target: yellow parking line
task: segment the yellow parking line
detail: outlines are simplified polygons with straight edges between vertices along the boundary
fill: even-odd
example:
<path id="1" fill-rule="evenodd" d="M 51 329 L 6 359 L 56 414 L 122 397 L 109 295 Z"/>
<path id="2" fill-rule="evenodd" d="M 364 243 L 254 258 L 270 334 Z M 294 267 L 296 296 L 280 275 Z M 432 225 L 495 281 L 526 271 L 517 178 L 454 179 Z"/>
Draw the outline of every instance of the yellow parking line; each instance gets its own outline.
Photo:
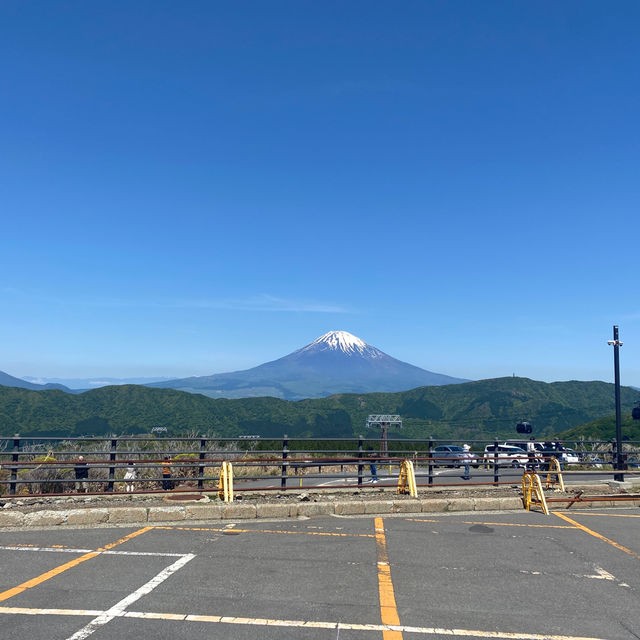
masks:
<path id="1" fill-rule="evenodd" d="M 432 520 L 412 518 L 404 518 L 408 521 L 419 522 L 427 522 L 431 523 L 438 522 L 447 522 L 451 524 L 479 525 L 494 526 L 529 527 L 536 528 L 572 529 L 574 529 L 574 527 L 567 525 L 554 525 L 532 524 L 508 523 L 491 522 L 471 521 L 453 522 L 440 519 L 441 520 Z"/>
<path id="2" fill-rule="evenodd" d="M 0 602 L 8 599 L 28 589 L 36 586 L 84 562 L 101 554 L 102 552 L 110 549 L 150 530 L 153 527 L 146 527 L 128 535 L 93 552 L 86 553 L 79 557 L 74 559 L 17 586 L 0 593 Z"/>
<path id="3" fill-rule="evenodd" d="M 477 524 L 495 526 L 527 527 L 534 528 L 542 528 L 565 529 L 573 529 L 574 527 L 566 525 L 554 525 L 534 524 L 512 523 L 483 522 L 471 521 L 466 521 L 462 524 L 468 524 L 472 525 Z"/>
<path id="4" fill-rule="evenodd" d="M 222 532 L 249 533 L 289 534 L 300 535 L 319 536 L 348 537 L 374 538 L 374 534 L 354 534 L 344 533 L 322 532 L 279 530 L 256 529 L 222 528 L 186 527 L 174 526 L 176 527 L 163 526 L 161 527 L 154 527 L 155 529 L 174 530 L 201 531 Z"/>
<path id="5" fill-rule="evenodd" d="M 632 556 L 640 560 L 640 554 L 639 554 L 600 534 L 573 520 L 564 514 L 559 512 L 552 512 L 557 516 L 566 521 L 572 524 L 577 528 L 599 539 Z"/>
<path id="6" fill-rule="evenodd" d="M 377 555 L 379 597 L 381 616 L 381 620 L 384 625 L 400 626 L 400 623 L 395 598 L 386 544 L 386 539 L 384 529 L 383 519 L 379 517 L 375 519 L 375 531 Z M 403 636 L 402 631 L 398 630 L 385 629 L 383 632 L 383 640 L 402 640 Z"/>
<path id="7" fill-rule="evenodd" d="M 131 539 L 143 534 L 153 529 L 155 527 L 149 526 L 133 532 L 122 538 L 116 541 L 103 546 L 103 547 L 98 548 L 98 551 L 106 551 L 111 549 L 130 540 Z"/>

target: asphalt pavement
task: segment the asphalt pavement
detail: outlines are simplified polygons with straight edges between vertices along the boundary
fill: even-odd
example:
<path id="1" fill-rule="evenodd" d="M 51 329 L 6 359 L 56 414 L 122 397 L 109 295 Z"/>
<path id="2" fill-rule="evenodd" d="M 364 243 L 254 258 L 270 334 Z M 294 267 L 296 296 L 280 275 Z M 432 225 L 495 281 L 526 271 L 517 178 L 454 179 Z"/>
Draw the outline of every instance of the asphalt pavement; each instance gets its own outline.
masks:
<path id="1" fill-rule="evenodd" d="M 334 487 L 357 486 L 357 478 L 350 471 L 320 471 L 318 467 L 309 467 L 304 475 L 287 475 L 287 488 L 306 487 Z M 471 468 L 469 480 L 463 480 L 464 469 L 441 467 L 433 470 L 433 485 L 471 484 L 480 483 L 492 484 L 494 480 L 494 469 L 482 467 Z M 613 471 L 604 473 L 582 472 L 571 471 L 562 474 L 566 485 L 579 485 L 605 483 L 613 480 Z M 277 488 L 281 486 L 281 479 L 277 476 L 259 479 L 235 477 L 234 484 L 239 487 L 246 486 L 257 489 Z M 499 482 L 511 482 L 516 485 L 521 485 L 523 470 L 520 466 L 513 468 L 507 466 L 499 468 Z M 380 484 L 397 484 L 398 466 L 378 465 L 377 471 Z M 428 486 L 428 469 L 424 467 L 416 467 L 415 472 L 417 486 Z M 371 484 L 370 468 L 366 464 L 363 478 L 365 486 Z M 627 474 L 627 478 L 637 478 L 637 475 Z M 547 472 L 540 472 L 542 478 Z"/>
<path id="2" fill-rule="evenodd" d="M 0 532 L 0 638 L 6 639 L 113 640 L 124 638 L 182 640 L 198 638 L 332 639 L 343 640 L 468 637 L 534 640 L 592 638 L 636 640 L 640 622 L 637 597 L 640 592 L 640 515 L 638 508 L 555 513 L 511 512 L 399 515 L 384 517 L 323 517 L 276 521 L 247 521 L 97 529 L 9 530 Z"/>

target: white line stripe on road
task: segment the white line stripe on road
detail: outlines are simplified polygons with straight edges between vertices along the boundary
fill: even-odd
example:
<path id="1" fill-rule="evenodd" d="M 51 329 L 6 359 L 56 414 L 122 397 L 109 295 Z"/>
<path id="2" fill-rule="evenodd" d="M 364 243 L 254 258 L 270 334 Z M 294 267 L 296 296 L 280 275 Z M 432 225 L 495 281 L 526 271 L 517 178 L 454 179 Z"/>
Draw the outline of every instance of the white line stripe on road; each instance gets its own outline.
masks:
<path id="1" fill-rule="evenodd" d="M 262 626 L 309 628 L 340 630 L 369 631 L 379 633 L 383 631 L 397 631 L 416 634 L 490 638 L 509 640 L 602 640 L 601 638 L 563 635 L 550 635 L 465 629 L 375 624 L 365 624 L 337 622 L 290 620 L 206 615 L 124 611 L 127 604 L 146 594 L 142 592 L 133 599 L 130 599 L 144 589 L 152 590 L 159 582 L 148 588 L 161 574 L 107 611 L 78 610 L 68 609 L 34 609 L 11 607 L 0 607 L 0 614 L 91 616 L 98 614 L 97 620 L 105 619 L 103 624 L 116 617 L 192 622 Z M 94 620 L 68 640 L 85 638 L 101 625 L 93 626 L 85 635 L 78 635 L 96 622 Z M 169 571 L 176 563 L 164 571 Z"/>
<path id="2" fill-rule="evenodd" d="M 66 640 L 83 640 L 90 635 L 100 627 L 104 625 L 116 617 L 122 616 L 128 606 L 142 597 L 150 593 L 154 589 L 191 560 L 196 557 L 194 554 L 189 554 L 182 557 L 171 565 L 164 569 L 148 582 L 132 593 L 127 596 L 108 610 L 99 615 L 84 627 Z"/>
<path id="3" fill-rule="evenodd" d="M 98 551 L 91 549 L 58 548 L 52 547 L 27 547 L 6 545 L 0 546 L 0 550 L 23 551 L 57 552 L 60 553 L 77 553 L 81 554 L 97 552 L 101 555 L 114 555 L 137 556 L 172 557 L 182 557 L 187 554 L 173 553 L 147 552 L 121 551 L 115 551 L 111 550 L 103 551 Z"/>

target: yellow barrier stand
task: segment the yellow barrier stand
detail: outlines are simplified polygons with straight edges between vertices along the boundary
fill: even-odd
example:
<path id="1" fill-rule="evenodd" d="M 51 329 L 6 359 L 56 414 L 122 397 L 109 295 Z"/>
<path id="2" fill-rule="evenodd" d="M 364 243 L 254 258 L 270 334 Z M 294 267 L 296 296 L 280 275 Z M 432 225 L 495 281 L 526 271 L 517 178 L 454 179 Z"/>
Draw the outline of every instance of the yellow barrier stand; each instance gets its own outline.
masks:
<path id="1" fill-rule="evenodd" d="M 555 490 L 565 492 L 565 487 L 561 470 L 559 462 L 556 457 L 551 457 L 549 463 L 549 467 L 547 476 L 545 484 L 545 488 L 551 488 L 552 486 L 559 485 Z M 555 475 L 555 481 L 551 477 Z"/>
<path id="2" fill-rule="evenodd" d="M 401 465 L 398 483 L 397 494 L 410 494 L 411 497 L 418 497 L 414 469 L 412 461 L 408 460 L 404 460 Z"/>
<path id="3" fill-rule="evenodd" d="M 525 471 L 523 475 L 522 482 L 523 502 L 526 510 L 531 510 L 531 505 L 539 505 L 545 515 L 549 515 L 549 512 L 543 490 L 541 481 L 538 475 L 532 471 Z"/>
<path id="4" fill-rule="evenodd" d="M 219 489 L 218 494 L 219 498 L 224 500 L 224 502 L 233 502 L 234 498 L 233 491 L 233 471 L 231 463 L 223 460 L 221 467 L 219 481 Z"/>

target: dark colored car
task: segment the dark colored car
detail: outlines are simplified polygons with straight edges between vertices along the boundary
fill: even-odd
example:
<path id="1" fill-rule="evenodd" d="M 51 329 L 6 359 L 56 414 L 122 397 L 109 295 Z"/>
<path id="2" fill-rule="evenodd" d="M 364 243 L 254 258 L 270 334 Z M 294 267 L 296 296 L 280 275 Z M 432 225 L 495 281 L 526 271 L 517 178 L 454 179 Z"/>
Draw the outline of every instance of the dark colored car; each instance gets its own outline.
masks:
<path id="1" fill-rule="evenodd" d="M 433 464 L 437 467 L 440 466 L 458 468 L 465 464 L 464 458 L 469 457 L 469 464 L 475 468 L 479 468 L 479 461 L 477 455 L 470 451 L 465 451 L 462 446 L 450 445 L 442 445 L 434 448 L 432 456 L 434 460 Z"/>

